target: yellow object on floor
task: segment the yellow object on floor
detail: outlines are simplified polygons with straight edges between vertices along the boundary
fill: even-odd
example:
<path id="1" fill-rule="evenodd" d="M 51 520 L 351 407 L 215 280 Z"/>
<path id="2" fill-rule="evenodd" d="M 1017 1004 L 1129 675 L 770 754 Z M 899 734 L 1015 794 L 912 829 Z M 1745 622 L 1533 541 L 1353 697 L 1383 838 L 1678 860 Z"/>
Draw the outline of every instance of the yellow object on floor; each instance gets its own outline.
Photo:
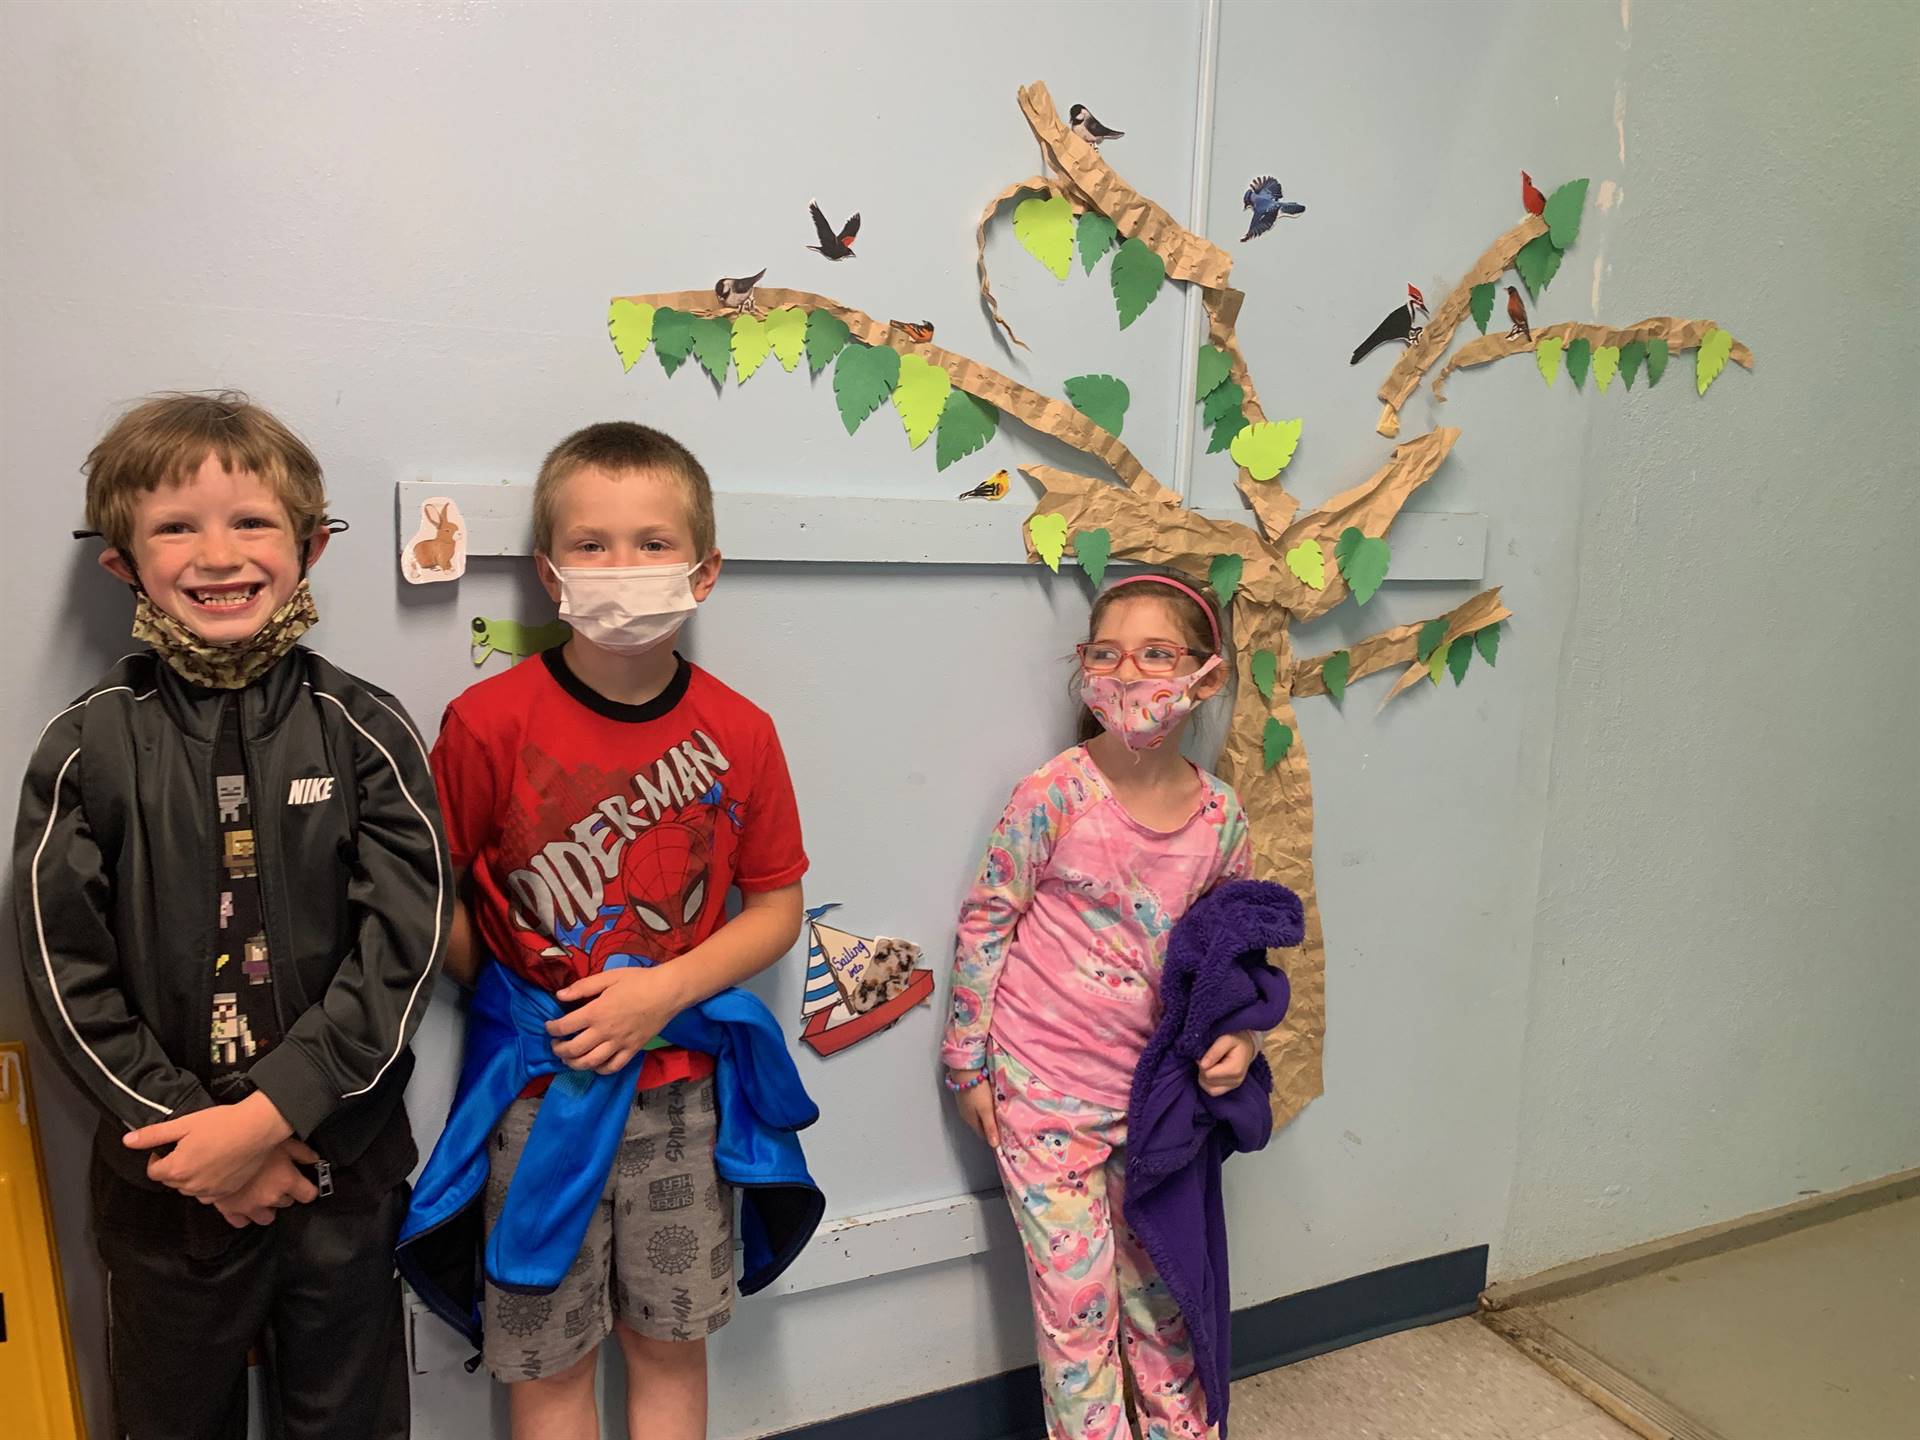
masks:
<path id="1" fill-rule="evenodd" d="M 85 1432 L 45 1177 L 28 1082 L 24 1044 L 0 1042 L 0 1395 L 5 1397 L 8 1435 L 17 1440 L 84 1440 Z"/>

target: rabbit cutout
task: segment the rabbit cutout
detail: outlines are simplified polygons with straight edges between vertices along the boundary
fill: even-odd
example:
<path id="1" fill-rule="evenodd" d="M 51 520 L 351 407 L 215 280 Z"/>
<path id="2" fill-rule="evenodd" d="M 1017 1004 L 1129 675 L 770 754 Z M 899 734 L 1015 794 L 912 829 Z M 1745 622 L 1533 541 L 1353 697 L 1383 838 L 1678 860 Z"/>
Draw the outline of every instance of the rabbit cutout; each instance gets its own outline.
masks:
<path id="1" fill-rule="evenodd" d="M 452 580 L 464 573 L 467 558 L 466 531 L 463 518 L 454 502 L 446 497 L 431 497 L 421 504 L 421 526 L 402 552 L 401 565 L 404 578 L 414 585 Z"/>

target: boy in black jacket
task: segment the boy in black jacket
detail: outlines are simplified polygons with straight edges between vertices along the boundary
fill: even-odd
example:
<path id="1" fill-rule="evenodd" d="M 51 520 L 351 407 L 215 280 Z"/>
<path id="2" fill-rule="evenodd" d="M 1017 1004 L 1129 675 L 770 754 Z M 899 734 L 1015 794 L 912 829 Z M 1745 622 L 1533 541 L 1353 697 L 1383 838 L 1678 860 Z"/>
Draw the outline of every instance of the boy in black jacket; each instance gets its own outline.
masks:
<path id="1" fill-rule="evenodd" d="M 96 1238 L 109 1274 L 111 1369 L 119 1426 L 131 1440 L 244 1440 L 248 1351 L 258 1343 L 272 1370 L 272 1403 L 288 1440 L 364 1440 L 408 1434 L 408 1392 L 399 1287 L 390 1259 L 416 1154 L 400 1095 L 413 1065 L 407 1044 L 425 1009 L 446 938 L 453 888 L 422 742 L 396 702 L 296 643 L 317 617 L 306 573 L 329 541 L 320 468 L 308 448 L 273 417 L 236 394 L 159 396 L 124 415 L 88 457 L 87 520 L 108 544 L 100 563 L 136 591 L 135 637 L 148 643 L 47 724 L 25 779 L 15 839 L 16 908 L 27 982 L 55 1046 L 102 1112 L 91 1185 Z"/>

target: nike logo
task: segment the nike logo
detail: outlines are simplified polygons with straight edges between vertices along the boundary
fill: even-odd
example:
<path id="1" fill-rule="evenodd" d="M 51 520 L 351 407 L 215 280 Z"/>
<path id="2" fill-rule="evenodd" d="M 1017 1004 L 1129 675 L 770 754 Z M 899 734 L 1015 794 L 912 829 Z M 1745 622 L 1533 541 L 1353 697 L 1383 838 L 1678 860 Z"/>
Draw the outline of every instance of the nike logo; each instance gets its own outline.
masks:
<path id="1" fill-rule="evenodd" d="M 331 798 L 335 781 L 333 776 L 298 777 L 292 780 L 288 802 L 291 806 L 319 803 Z"/>

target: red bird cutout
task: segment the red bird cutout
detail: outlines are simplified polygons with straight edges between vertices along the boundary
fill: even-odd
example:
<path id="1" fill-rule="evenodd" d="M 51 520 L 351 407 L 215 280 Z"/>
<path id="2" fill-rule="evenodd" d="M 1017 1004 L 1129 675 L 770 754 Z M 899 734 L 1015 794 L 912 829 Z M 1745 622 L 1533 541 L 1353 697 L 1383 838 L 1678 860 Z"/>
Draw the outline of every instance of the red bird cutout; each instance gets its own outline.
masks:
<path id="1" fill-rule="evenodd" d="M 891 327 L 898 332 L 910 343 L 924 344 L 932 342 L 935 328 L 932 321 L 913 322 L 894 319 L 889 322 Z"/>
<path id="2" fill-rule="evenodd" d="M 1507 286 L 1507 309 L 1508 317 L 1512 325 L 1507 338 L 1520 338 L 1531 342 L 1532 337 L 1527 314 L 1525 307 L 1515 287 Z"/>
<path id="3" fill-rule="evenodd" d="M 1523 170 L 1521 174 L 1523 203 L 1527 212 L 1532 215 L 1540 215 L 1544 212 L 1546 197 L 1533 183 L 1529 174 Z"/>

